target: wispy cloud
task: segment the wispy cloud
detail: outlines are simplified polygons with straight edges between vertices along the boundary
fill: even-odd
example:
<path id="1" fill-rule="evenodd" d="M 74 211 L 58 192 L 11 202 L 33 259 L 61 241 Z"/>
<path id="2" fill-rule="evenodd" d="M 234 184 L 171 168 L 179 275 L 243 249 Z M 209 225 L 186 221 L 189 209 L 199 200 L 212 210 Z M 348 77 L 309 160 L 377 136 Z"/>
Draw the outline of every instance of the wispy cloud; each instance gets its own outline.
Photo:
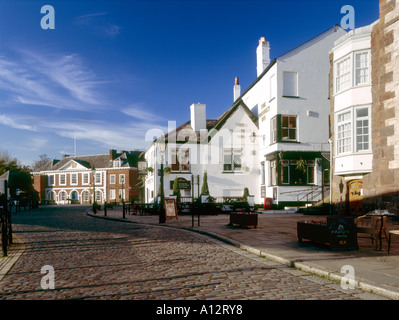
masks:
<path id="1" fill-rule="evenodd" d="M 95 74 L 87 68 L 81 58 L 77 54 L 59 55 L 44 55 L 30 51 L 17 50 L 18 56 L 14 54 L 12 59 L 4 55 L 0 55 L 0 88 L 8 92 L 11 100 L 23 104 L 47 106 L 59 109 L 86 110 L 94 107 L 98 108 L 100 104 L 100 86 L 102 82 L 97 80 Z"/>
<path id="2" fill-rule="evenodd" d="M 100 12 L 98 13 L 94 13 L 83 15 L 76 17 L 74 21 L 76 25 L 82 27 L 87 30 L 98 35 L 104 36 L 112 38 L 116 37 L 122 31 L 122 27 L 113 23 L 108 22 L 108 20 L 103 17 L 108 16 L 108 12 Z"/>
<path id="3" fill-rule="evenodd" d="M 149 122 L 153 122 L 164 121 L 165 119 L 160 116 L 156 114 L 146 110 L 147 109 L 144 103 L 135 103 L 137 104 L 132 104 L 125 108 L 121 109 L 121 112 L 131 117 L 133 117 L 137 119 L 142 120 Z"/>
<path id="4" fill-rule="evenodd" d="M 14 119 L 4 114 L 0 115 L 0 124 L 7 126 L 12 128 L 25 130 L 32 131 L 37 131 L 37 129 L 35 126 L 28 124 L 24 121 L 20 121 L 19 119 Z"/>

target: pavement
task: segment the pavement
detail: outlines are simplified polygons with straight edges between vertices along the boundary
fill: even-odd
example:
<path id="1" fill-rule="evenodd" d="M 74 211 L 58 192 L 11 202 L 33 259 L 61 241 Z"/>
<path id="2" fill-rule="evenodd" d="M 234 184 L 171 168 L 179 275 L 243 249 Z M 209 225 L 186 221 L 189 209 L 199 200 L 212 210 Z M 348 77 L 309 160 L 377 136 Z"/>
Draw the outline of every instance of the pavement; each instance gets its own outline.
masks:
<path id="1" fill-rule="evenodd" d="M 339 282 L 346 279 L 353 273 L 354 279 L 350 284 L 353 288 L 360 289 L 376 294 L 389 299 L 399 300 L 399 237 L 393 237 L 390 254 L 387 253 L 387 241 L 383 242 L 383 250 L 378 251 L 370 239 L 358 239 L 359 250 L 341 251 L 332 251 L 326 246 L 308 241 L 298 242 L 297 235 L 297 221 L 326 220 L 326 216 L 306 215 L 290 211 L 266 211 L 258 212 L 258 223 L 257 228 L 243 228 L 229 225 L 230 218 L 229 214 L 209 215 L 201 215 L 199 222 L 197 217 L 189 214 L 181 215 L 176 219 L 168 219 L 165 223 L 159 224 L 158 216 L 129 214 L 123 215 L 121 206 L 106 210 L 108 215 L 104 216 L 104 211 L 99 211 L 95 214 L 90 210 L 86 211 L 87 215 L 96 218 L 115 220 L 127 223 L 132 223 L 148 225 L 165 228 L 178 228 L 200 233 L 220 240 L 231 245 L 257 255 L 306 272 Z M 8 256 L 0 258 L 0 280 L 11 268 L 25 249 L 25 244 L 15 235 L 13 245 L 10 246 Z M 399 230 L 399 225 L 392 221 L 390 228 Z"/>
<path id="2" fill-rule="evenodd" d="M 123 216 L 122 207 L 107 210 L 107 216 L 104 216 L 104 211 L 98 211 L 95 215 L 90 209 L 86 213 L 93 217 L 170 228 L 179 228 L 207 235 L 254 254 L 315 275 L 341 283 L 353 274 L 355 278 L 348 284 L 356 289 L 360 289 L 390 299 L 399 300 L 399 237 L 392 237 L 390 255 L 387 251 L 387 241 L 383 238 L 383 249 L 379 251 L 370 239 L 358 238 L 359 250 L 337 251 L 331 251 L 328 246 L 304 240 L 300 243 L 297 238 L 297 221 L 326 221 L 326 216 L 314 215 L 306 215 L 288 210 L 273 210 L 258 212 L 258 224 L 256 228 L 243 228 L 229 225 L 230 219 L 229 214 L 209 215 L 201 215 L 199 221 L 197 216 L 189 214 L 181 215 L 176 219 L 167 219 L 165 223 L 160 224 L 158 216 L 129 214 Z M 391 222 L 389 228 L 394 229 L 399 229 L 399 222 Z"/>

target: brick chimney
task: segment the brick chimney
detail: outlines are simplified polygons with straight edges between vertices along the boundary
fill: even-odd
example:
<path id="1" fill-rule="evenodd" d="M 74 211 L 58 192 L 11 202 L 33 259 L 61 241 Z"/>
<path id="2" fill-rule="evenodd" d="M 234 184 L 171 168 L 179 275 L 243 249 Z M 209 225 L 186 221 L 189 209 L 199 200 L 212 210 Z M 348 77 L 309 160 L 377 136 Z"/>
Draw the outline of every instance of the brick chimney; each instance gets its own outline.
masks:
<path id="1" fill-rule="evenodd" d="M 116 150 L 114 149 L 110 149 L 109 153 L 110 157 L 110 160 L 114 160 L 116 157 Z"/>

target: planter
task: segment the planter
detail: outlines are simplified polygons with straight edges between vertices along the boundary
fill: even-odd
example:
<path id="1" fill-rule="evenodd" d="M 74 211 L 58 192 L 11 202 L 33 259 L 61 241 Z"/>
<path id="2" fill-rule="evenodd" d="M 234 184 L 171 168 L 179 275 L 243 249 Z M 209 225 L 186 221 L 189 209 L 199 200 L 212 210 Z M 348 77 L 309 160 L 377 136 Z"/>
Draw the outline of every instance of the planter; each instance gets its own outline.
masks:
<path id="1" fill-rule="evenodd" d="M 251 226 L 255 228 L 257 227 L 258 219 L 258 215 L 256 214 L 251 214 L 241 213 L 243 214 L 237 213 L 231 213 L 230 216 L 230 221 L 229 225 L 237 225 L 244 228 L 251 227 Z"/>
<path id="2" fill-rule="evenodd" d="M 327 217 L 327 224 L 321 225 L 321 224 L 301 222 L 297 222 L 297 233 L 298 241 L 302 243 L 302 239 L 307 239 L 319 243 L 328 244 L 331 250 L 358 250 L 357 235 L 356 229 L 354 223 L 353 217 Z"/>

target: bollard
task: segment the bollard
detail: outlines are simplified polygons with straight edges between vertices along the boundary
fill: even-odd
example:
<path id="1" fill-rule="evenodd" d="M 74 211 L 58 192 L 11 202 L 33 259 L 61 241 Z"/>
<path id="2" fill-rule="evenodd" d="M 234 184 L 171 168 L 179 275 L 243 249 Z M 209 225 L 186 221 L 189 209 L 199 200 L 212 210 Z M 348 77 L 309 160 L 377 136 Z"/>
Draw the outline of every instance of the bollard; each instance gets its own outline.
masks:
<path id="1" fill-rule="evenodd" d="M 123 219 L 125 219 L 125 202 L 123 202 Z"/>
<path id="2" fill-rule="evenodd" d="M 108 203 L 104 202 L 104 216 L 107 216 L 107 204 Z"/>

